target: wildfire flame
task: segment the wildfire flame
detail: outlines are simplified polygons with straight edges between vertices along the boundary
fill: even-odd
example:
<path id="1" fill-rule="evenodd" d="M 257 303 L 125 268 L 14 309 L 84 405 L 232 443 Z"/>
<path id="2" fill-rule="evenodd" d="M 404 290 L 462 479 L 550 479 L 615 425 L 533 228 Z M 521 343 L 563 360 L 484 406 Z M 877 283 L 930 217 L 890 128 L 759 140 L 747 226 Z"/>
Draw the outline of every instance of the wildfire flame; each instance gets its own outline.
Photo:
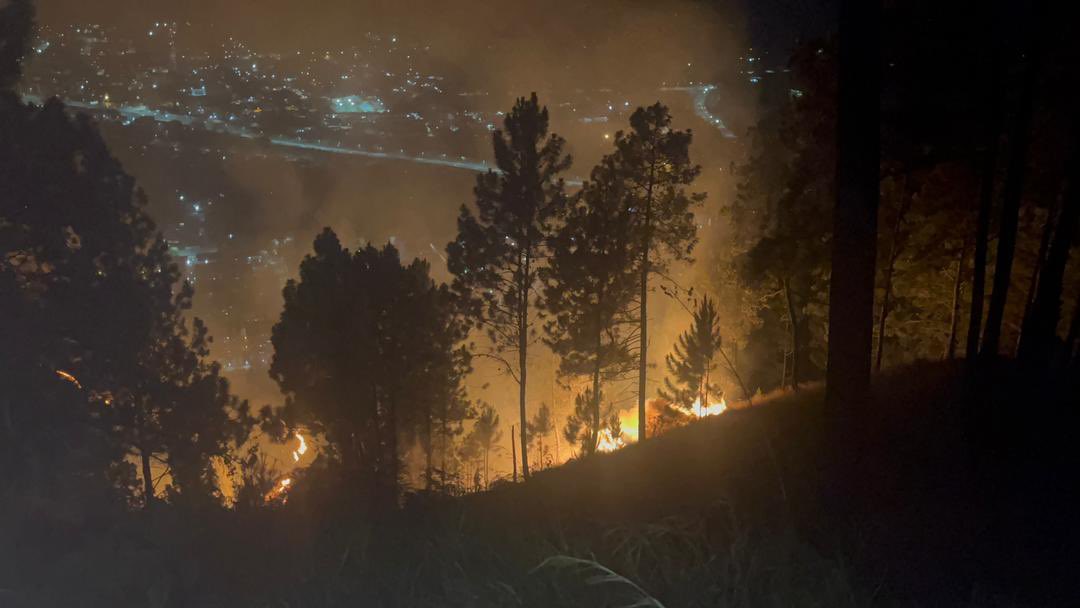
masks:
<path id="1" fill-rule="evenodd" d="M 68 372 L 61 370 L 55 370 L 56 375 L 61 378 L 71 383 L 77 387 L 77 388 L 82 389 L 82 385 L 80 383 L 73 375 Z"/>
<path id="2" fill-rule="evenodd" d="M 597 450 L 601 452 L 612 452 L 638 441 L 638 417 L 636 408 L 619 413 L 621 432 L 618 437 L 613 436 L 610 430 L 606 429 L 600 434 L 597 444 Z M 722 414 L 728 410 L 728 406 L 724 397 L 718 402 L 712 403 L 702 408 L 700 399 L 695 401 L 691 409 L 691 415 L 695 418 L 702 418 Z"/>
<path id="3" fill-rule="evenodd" d="M 281 497 L 283 504 L 287 499 L 286 493 L 292 483 L 292 479 L 287 477 L 280 480 L 280 482 L 271 489 L 264 497 L 264 501 L 268 503 L 280 497 Z"/>
<path id="4" fill-rule="evenodd" d="M 613 437 L 610 430 L 605 429 L 600 435 L 597 442 L 597 451 L 604 452 L 611 452 L 626 446 L 626 443 L 624 439 L 626 433 L 622 433 L 619 438 Z"/>
<path id="5" fill-rule="evenodd" d="M 295 462 L 298 462 L 303 455 L 307 452 L 308 448 L 306 441 L 304 437 L 299 431 L 294 434 L 299 441 L 299 445 L 297 449 L 292 452 L 292 456 Z"/>
<path id="6" fill-rule="evenodd" d="M 728 408 L 725 398 L 722 398 L 719 402 L 710 404 L 704 407 L 702 407 L 700 398 L 694 402 L 692 410 L 698 418 L 717 415 L 724 413 Z"/>

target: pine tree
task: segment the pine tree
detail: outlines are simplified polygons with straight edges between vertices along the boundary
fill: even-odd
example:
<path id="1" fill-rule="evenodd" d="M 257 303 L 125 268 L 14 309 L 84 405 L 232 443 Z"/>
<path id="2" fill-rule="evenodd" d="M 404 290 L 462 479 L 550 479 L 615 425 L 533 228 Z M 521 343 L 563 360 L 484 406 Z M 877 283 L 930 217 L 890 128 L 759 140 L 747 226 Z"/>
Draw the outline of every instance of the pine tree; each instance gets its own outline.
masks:
<path id="1" fill-rule="evenodd" d="M 541 271 L 544 287 L 542 305 L 549 319 L 545 326 L 547 343 L 560 358 L 559 373 L 564 376 L 588 376 L 592 384 L 590 395 L 598 398 L 602 394 L 604 382 L 623 377 L 633 369 L 632 342 L 635 336 L 630 329 L 635 320 L 630 309 L 637 281 L 634 265 L 633 237 L 634 215 L 628 206 L 629 194 L 613 154 L 607 157 L 595 168 L 579 194 L 561 217 L 562 225 L 550 242 L 548 266 Z M 593 418 L 588 428 L 600 429 L 601 404 L 597 398 L 591 409 Z"/>
<path id="2" fill-rule="evenodd" d="M 687 410 L 691 410 L 695 404 L 700 408 L 708 407 L 712 401 L 722 394 L 722 390 L 716 382 L 715 374 L 721 357 L 720 351 L 722 339 L 719 330 L 719 318 L 714 302 L 705 295 L 693 310 L 693 319 L 691 327 L 679 337 L 672 354 L 667 355 L 666 364 L 670 376 L 665 379 L 665 389 L 660 391 L 661 397 Z"/>
<path id="3" fill-rule="evenodd" d="M 190 501 L 222 501 L 212 459 L 216 457 L 229 462 L 233 451 L 245 442 L 253 422 L 248 411 L 248 404 L 230 393 L 228 382 L 222 377 L 219 364 L 209 360 L 209 336 L 206 326 L 196 317 L 189 329 L 182 316 L 190 307 L 192 291 L 186 287 L 176 295 L 174 307 L 154 331 L 152 343 L 139 359 L 139 368 L 131 381 L 102 394 L 108 405 L 103 418 L 128 454 L 140 462 L 144 505 L 149 506 L 157 495 L 152 465 L 157 462 L 171 478 L 170 498 Z"/>
<path id="4" fill-rule="evenodd" d="M 114 486 L 131 489 L 138 476 L 125 457 L 134 455 L 142 460 L 142 492 L 148 505 L 154 495 L 149 459 L 159 459 L 173 477 L 173 489 L 190 497 L 217 493 L 210 458 L 228 456 L 230 448 L 244 438 L 251 423 L 245 405 L 232 396 L 216 365 L 207 359 L 207 330 L 196 318 L 189 327 L 185 316 L 192 295 L 168 253 L 168 246 L 146 211 L 146 198 L 106 147 L 94 123 L 84 115 L 73 116 L 55 99 L 40 107 L 24 104 L 12 93 L 30 38 L 32 9 L 29 2 L 15 1 L 0 9 L 0 192 L 0 304 L 6 312 L 0 324 L 0 361 L 5 372 L 0 408 L 5 450 L 0 475 L 12 463 L 39 489 L 53 484 L 64 492 L 91 479 L 103 491 L 107 471 Z"/>
<path id="5" fill-rule="evenodd" d="M 603 395 L 594 395 L 591 386 L 575 396 L 575 409 L 567 419 L 563 431 L 563 437 L 572 445 L 581 445 L 582 455 L 590 455 L 596 452 L 602 435 L 606 430 L 614 441 L 622 436 L 618 415 L 610 403 L 606 404 L 597 413 L 596 404 L 603 403 Z"/>
<path id="6" fill-rule="evenodd" d="M 478 176 L 475 188 L 476 212 L 463 205 L 458 221 L 458 237 L 447 246 L 449 271 L 454 275 L 454 288 L 470 305 L 471 315 L 487 333 L 493 350 L 483 354 L 500 362 L 519 387 L 520 436 L 522 472 L 528 478 L 526 390 L 528 348 L 535 334 L 533 326 L 532 294 L 537 280 L 537 267 L 550 233 L 550 221 L 564 204 L 563 181 L 557 176 L 569 168 L 572 159 L 563 154 L 564 140 L 555 134 L 548 135 L 549 120 L 547 109 L 540 106 L 535 93 L 529 99 L 519 98 L 504 122 L 504 128 L 492 134 L 497 169 Z"/>
<path id="7" fill-rule="evenodd" d="M 546 404 L 542 403 L 534 416 L 528 425 L 528 431 L 530 438 L 530 442 L 536 441 L 537 447 L 536 453 L 539 457 L 537 468 L 544 468 L 552 464 L 549 447 L 544 445 L 544 440 L 551 435 L 555 428 L 555 424 L 550 407 Z"/>
<path id="8" fill-rule="evenodd" d="M 354 252 L 342 247 L 335 234 L 327 228 L 315 240 L 314 255 L 307 255 L 301 264 L 299 281 L 289 281 L 284 290 L 285 307 L 271 337 L 275 350 L 270 372 L 286 395 L 286 404 L 280 414 L 287 427 L 303 426 L 328 440 L 330 456 L 350 475 L 373 484 L 375 499 L 386 505 L 396 504 L 400 488 L 400 440 L 419 437 L 428 445 L 437 421 L 448 435 L 464 396 L 459 387 L 467 362 L 457 343 L 466 333 L 457 318 L 450 291 L 430 280 L 428 263 L 418 260 L 403 266 L 398 251 L 390 244 L 380 249 L 369 245 Z"/>
<path id="9" fill-rule="evenodd" d="M 646 420 L 648 328 L 648 295 L 651 275 L 664 271 L 670 262 L 688 261 L 697 240 L 693 209 L 704 201 L 704 194 L 686 192 L 700 172 L 700 167 L 691 163 L 689 154 L 692 132 L 671 129 L 671 114 L 666 106 L 657 103 L 647 108 L 638 108 L 630 118 L 631 131 L 617 133 L 615 139 L 616 152 L 611 156 L 613 169 L 622 175 L 634 218 L 632 250 L 638 275 L 638 387 L 639 439 L 646 439 Z"/>
<path id="10" fill-rule="evenodd" d="M 735 219 L 740 239 L 744 233 L 752 235 L 744 252 L 736 258 L 740 287 L 756 292 L 760 325 L 756 337 L 787 334 L 786 340 L 777 340 L 770 350 L 777 353 L 779 386 L 791 385 L 796 390 L 820 368 L 825 342 L 821 311 L 825 308 L 829 271 L 828 244 L 832 229 L 829 220 L 835 168 L 835 110 L 836 98 L 835 51 L 830 43 L 800 46 L 790 62 L 797 94 L 786 100 L 777 114 L 753 133 L 756 152 L 740 170 Z"/>
<path id="11" fill-rule="evenodd" d="M 481 403 L 479 407 L 479 412 L 468 435 L 465 440 L 466 445 L 471 446 L 471 451 L 479 461 L 484 487 L 490 487 L 490 456 L 492 451 L 497 449 L 502 437 L 502 431 L 500 427 L 500 418 L 494 407 L 489 404 Z"/>

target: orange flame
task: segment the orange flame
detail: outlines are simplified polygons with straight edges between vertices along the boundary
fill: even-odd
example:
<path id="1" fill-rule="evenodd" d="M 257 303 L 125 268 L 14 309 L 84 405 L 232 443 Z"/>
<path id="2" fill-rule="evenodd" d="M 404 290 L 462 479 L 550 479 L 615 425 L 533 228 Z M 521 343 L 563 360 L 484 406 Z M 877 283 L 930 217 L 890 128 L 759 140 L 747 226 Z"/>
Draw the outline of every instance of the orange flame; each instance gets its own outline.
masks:
<path id="1" fill-rule="evenodd" d="M 308 447 L 306 441 L 304 437 L 301 433 L 297 432 L 294 434 L 299 441 L 299 445 L 297 449 L 292 452 L 292 456 L 295 462 L 299 462 L 300 458 L 308 451 Z"/>
<path id="2" fill-rule="evenodd" d="M 62 379 L 66 380 L 76 386 L 77 388 L 82 389 L 82 386 L 79 382 L 73 375 L 68 372 L 61 370 L 55 370 L 56 375 Z"/>
<path id="3" fill-rule="evenodd" d="M 282 499 L 282 503 L 286 502 L 287 498 L 286 492 L 290 487 L 292 483 L 292 479 L 287 477 L 282 480 L 264 496 L 264 501 L 268 503 L 280 497 Z"/>
<path id="4" fill-rule="evenodd" d="M 710 404 L 704 407 L 701 406 L 701 401 L 700 398 L 694 402 L 692 410 L 697 418 L 702 418 L 717 415 L 724 413 L 729 408 L 724 397 L 719 402 Z"/>
<path id="5" fill-rule="evenodd" d="M 619 416 L 621 431 L 619 437 L 614 437 L 610 430 L 605 429 L 598 437 L 597 450 L 603 452 L 611 452 L 622 448 L 631 443 L 636 443 L 638 439 L 638 415 L 636 408 L 621 412 Z M 724 397 L 718 402 L 712 403 L 704 407 L 700 406 L 700 399 L 695 401 L 691 409 L 691 415 L 695 418 L 703 418 L 722 414 L 729 409 Z"/>

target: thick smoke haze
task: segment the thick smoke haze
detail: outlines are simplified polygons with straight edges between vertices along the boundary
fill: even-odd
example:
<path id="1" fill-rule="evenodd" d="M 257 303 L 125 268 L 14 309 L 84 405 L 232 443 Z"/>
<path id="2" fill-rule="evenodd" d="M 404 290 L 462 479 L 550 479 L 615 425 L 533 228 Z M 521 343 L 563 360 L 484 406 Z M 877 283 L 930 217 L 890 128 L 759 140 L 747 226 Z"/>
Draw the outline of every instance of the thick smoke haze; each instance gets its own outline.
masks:
<path id="1" fill-rule="evenodd" d="M 710 248 L 721 219 L 717 209 L 731 192 L 730 166 L 740 153 L 741 139 L 727 137 L 702 117 L 691 92 L 663 90 L 672 85 L 711 83 L 719 86 L 706 103 L 740 137 L 755 116 L 757 94 L 738 70 L 757 39 L 777 49 L 769 64 L 779 69 L 794 38 L 781 27 L 766 31 L 755 27 L 756 4 L 737 2 L 553 1 L 549 2 L 417 1 L 384 2 L 337 0 L 300 2 L 281 0 L 188 1 L 106 0 L 40 0 L 39 21 L 45 28 L 86 22 L 118 27 L 137 35 L 156 20 L 192 24 L 179 30 L 178 44 L 191 51 L 211 54 L 231 38 L 260 53 L 333 52 L 363 45 L 369 33 L 424 52 L 427 68 L 458 90 L 478 95 L 447 95 L 438 102 L 454 109 L 508 110 L 515 97 L 535 91 L 550 109 L 553 130 L 564 137 L 575 162 L 567 178 L 583 178 L 601 155 L 610 151 L 612 133 L 626 127 L 632 109 L 659 101 L 671 106 L 676 128 L 694 130 L 693 158 L 704 170 L 693 190 L 708 193 L 708 202 L 698 213 L 701 239 L 695 267 L 674 267 L 672 279 L 699 292 L 708 288 Z M 293 245 L 281 249 L 291 276 L 319 228 L 330 225 L 347 244 L 395 242 L 405 258 L 427 258 L 438 281 L 448 279 L 442 257 L 446 243 L 454 237 L 459 206 L 471 203 L 475 174 L 466 170 L 307 152 L 252 150 L 257 144 L 241 141 L 219 162 L 174 166 L 169 151 L 145 147 L 145 135 L 134 128 L 105 125 L 105 133 L 115 153 L 149 194 L 153 213 L 165 227 L 174 218 L 177 194 L 193 183 L 220 185 L 222 203 L 210 210 L 208 228 L 215 239 L 243 255 L 289 237 Z M 236 334 L 237 318 L 256 319 L 268 327 L 280 313 L 282 277 L 268 274 L 256 277 L 234 293 L 210 301 L 198 284 L 194 313 L 206 319 L 214 335 Z M 652 305 L 650 391 L 662 381 L 664 356 L 690 317 L 657 290 Z M 530 407 L 553 402 L 559 426 L 572 405 L 572 393 L 557 387 L 551 352 L 539 346 L 531 358 Z M 471 396 L 493 403 L 502 411 L 507 433 L 515 418 L 512 382 L 492 366 L 480 364 L 470 381 Z M 230 374 L 238 392 L 258 406 L 283 400 L 262 366 L 249 371 Z M 610 124 L 585 124 L 569 100 L 616 105 Z M 491 162 L 490 139 L 452 140 L 455 155 Z M 795 21 L 821 3 L 798 0 L 770 0 L 771 12 Z M 624 408 L 636 399 L 630 383 L 611 392 Z"/>
<path id="2" fill-rule="evenodd" d="M 688 74 L 709 82 L 720 72 L 719 61 L 731 61 L 745 45 L 742 11 L 725 3 L 624 1 L 584 2 L 557 0 L 550 2 L 486 2 L 482 0 L 463 0 L 452 2 L 407 0 L 402 2 L 331 0 L 311 2 L 264 0 L 166 2 L 137 0 L 105 0 L 90 3 L 79 0 L 47 0 L 40 5 L 42 23 L 105 22 L 139 29 L 154 20 L 176 20 L 201 26 L 186 35 L 199 37 L 186 42 L 196 45 L 217 45 L 228 35 L 245 41 L 254 48 L 270 52 L 336 49 L 359 43 L 367 32 L 392 35 L 414 44 L 430 45 L 447 66 L 458 68 L 454 76 L 464 78 L 477 87 L 515 91 L 569 87 L 586 88 L 617 86 L 623 90 L 636 86 L 651 87 L 663 81 L 684 80 Z"/>

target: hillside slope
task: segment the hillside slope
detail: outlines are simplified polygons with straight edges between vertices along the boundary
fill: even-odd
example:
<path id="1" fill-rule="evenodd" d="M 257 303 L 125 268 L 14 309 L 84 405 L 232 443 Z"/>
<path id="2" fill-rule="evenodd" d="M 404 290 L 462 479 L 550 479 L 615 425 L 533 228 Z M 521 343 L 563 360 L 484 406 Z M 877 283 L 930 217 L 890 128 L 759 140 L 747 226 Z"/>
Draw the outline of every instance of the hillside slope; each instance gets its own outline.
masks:
<path id="1" fill-rule="evenodd" d="M 1044 410 L 1023 415 L 1006 374 L 993 394 L 964 389 L 959 365 L 922 364 L 881 375 L 875 382 L 874 409 L 857 416 L 854 436 L 841 437 L 823 423 L 823 392 L 819 387 L 773 397 L 752 407 L 701 420 L 644 443 L 537 474 L 527 483 L 504 487 L 470 499 L 468 514 L 500 530 L 550 527 L 585 542 L 594 555 L 605 543 L 605 530 L 646 526 L 675 518 L 706 518 L 718 511 L 757 539 L 785 538 L 809 545 L 817 556 L 844 567 L 872 597 L 922 604 L 970 602 L 976 605 L 1070 605 L 1076 597 L 1067 573 L 1079 563 L 1074 503 L 1067 495 L 1068 480 L 1077 480 L 1073 459 L 1066 457 L 1064 423 L 1076 417 L 1053 402 L 1069 391 L 1031 400 Z"/>

